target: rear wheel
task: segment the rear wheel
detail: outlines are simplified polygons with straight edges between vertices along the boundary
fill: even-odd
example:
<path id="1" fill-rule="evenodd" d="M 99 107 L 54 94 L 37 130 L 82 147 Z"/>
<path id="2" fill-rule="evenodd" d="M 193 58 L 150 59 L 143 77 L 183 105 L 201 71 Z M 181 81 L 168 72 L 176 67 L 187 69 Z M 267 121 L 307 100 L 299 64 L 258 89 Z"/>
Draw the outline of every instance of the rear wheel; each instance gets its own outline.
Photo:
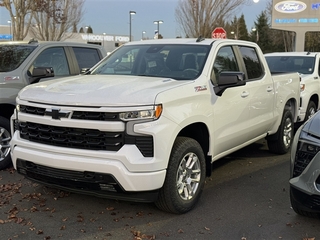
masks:
<path id="1" fill-rule="evenodd" d="M 305 121 L 306 121 L 310 118 L 316 113 L 317 109 L 316 104 L 312 101 L 311 100 L 308 104 L 305 117 Z"/>
<path id="2" fill-rule="evenodd" d="M 199 143 L 193 139 L 184 137 L 178 137 L 175 142 L 173 147 L 169 161 L 165 182 L 159 194 L 159 198 L 155 203 L 158 208 L 168 212 L 181 214 L 190 211 L 195 205 L 199 199 L 203 189 L 205 180 L 205 159 L 203 151 Z"/>
<path id="3" fill-rule="evenodd" d="M 10 128 L 9 120 L 5 118 L 1 117 L 0 118 L 0 169 L 4 169 L 9 166 L 12 162 L 11 161 L 10 150 L 10 146 L 9 144 L 11 139 Z"/>
<path id="4" fill-rule="evenodd" d="M 291 146 L 294 134 L 294 124 L 293 117 L 291 111 L 286 109 L 284 111 L 280 126 L 274 136 L 267 138 L 268 147 L 271 152 L 278 154 L 284 154 L 288 152 Z"/>

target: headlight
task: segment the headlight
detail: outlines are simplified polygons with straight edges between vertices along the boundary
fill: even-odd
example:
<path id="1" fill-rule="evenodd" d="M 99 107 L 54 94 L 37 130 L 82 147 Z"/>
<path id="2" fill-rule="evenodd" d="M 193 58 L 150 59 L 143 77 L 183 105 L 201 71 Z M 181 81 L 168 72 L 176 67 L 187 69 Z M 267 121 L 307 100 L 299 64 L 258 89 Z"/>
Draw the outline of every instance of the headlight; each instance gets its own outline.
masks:
<path id="1" fill-rule="evenodd" d="M 319 152 L 320 150 L 320 146 L 318 146 L 305 142 L 306 143 L 302 143 L 301 146 L 300 150 L 308 153 L 313 155 L 313 156 Z"/>
<path id="2" fill-rule="evenodd" d="M 20 105 L 18 104 L 17 103 L 16 108 L 17 112 L 21 111 L 20 110 Z"/>
<path id="3" fill-rule="evenodd" d="M 158 105 L 156 105 L 151 109 L 136 111 L 132 111 L 121 113 L 119 115 L 120 119 L 123 121 L 145 120 L 150 119 L 150 120 L 154 120 L 158 119 L 161 115 L 162 111 L 162 105 L 160 104 Z"/>

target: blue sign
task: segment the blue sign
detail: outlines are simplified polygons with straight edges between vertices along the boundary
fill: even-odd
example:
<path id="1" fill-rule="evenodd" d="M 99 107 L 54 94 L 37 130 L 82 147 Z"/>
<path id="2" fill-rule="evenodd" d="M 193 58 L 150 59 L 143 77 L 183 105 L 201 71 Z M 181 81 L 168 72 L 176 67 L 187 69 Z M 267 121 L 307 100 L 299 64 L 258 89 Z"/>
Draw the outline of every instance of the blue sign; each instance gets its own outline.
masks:
<path id="1" fill-rule="evenodd" d="M 320 7 L 320 3 L 313 3 L 312 2 L 311 7 L 313 10 L 318 10 Z"/>
<path id="2" fill-rule="evenodd" d="M 283 1 L 278 3 L 277 3 L 274 7 L 276 11 L 283 13 L 298 13 L 303 11 L 307 9 L 307 5 L 303 2 L 299 1 Z"/>
<path id="3" fill-rule="evenodd" d="M 0 40 L 11 40 L 13 36 L 8 34 L 0 34 Z"/>

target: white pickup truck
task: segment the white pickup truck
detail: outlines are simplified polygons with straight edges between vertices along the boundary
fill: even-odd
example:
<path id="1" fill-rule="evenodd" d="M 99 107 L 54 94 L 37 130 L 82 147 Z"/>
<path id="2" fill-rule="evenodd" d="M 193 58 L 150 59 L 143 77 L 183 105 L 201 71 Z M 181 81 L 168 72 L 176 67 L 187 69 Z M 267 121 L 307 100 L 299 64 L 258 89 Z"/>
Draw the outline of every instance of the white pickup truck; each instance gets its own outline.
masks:
<path id="1" fill-rule="evenodd" d="M 283 154 L 288 152 L 293 138 L 293 124 L 297 120 L 300 94 L 300 81 L 298 73 L 283 74 L 272 76 L 260 48 L 254 43 L 229 39 L 219 40 L 197 38 L 199 39 L 172 39 L 150 40 L 128 43 L 120 47 L 86 74 L 60 80 L 43 82 L 28 86 L 21 90 L 17 98 L 17 107 L 11 119 L 12 125 L 11 156 L 15 169 L 27 178 L 43 184 L 71 191 L 123 200 L 153 202 L 162 210 L 174 213 L 185 213 L 194 207 L 201 194 L 207 176 L 211 175 L 211 167 L 213 162 L 260 139 L 267 138 L 269 149 L 275 153 Z"/>
<path id="2" fill-rule="evenodd" d="M 275 53 L 264 54 L 269 66 L 270 71 L 273 73 L 279 73 L 298 72 L 301 77 L 301 96 L 299 112 L 298 122 L 303 122 L 307 120 L 319 110 L 320 106 L 319 98 L 320 96 L 320 57 L 319 53 L 312 52 L 279 52 Z"/>

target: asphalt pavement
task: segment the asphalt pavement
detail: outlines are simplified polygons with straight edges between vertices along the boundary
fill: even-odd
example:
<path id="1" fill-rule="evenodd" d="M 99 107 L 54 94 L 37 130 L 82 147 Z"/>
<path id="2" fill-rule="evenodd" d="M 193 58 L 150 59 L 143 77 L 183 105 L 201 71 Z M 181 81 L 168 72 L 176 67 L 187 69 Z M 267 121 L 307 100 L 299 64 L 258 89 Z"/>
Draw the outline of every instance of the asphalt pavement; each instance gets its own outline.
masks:
<path id="1" fill-rule="evenodd" d="M 191 212 L 181 215 L 176 215 L 163 212 L 157 209 L 153 204 L 118 201 L 71 193 L 66 192 L 36 184 L 26 179 L 11 168 L 0 171 L 0 239 L 78 239 L 82 240 L 95 239 L 125 240 L 152 239 L 181 240 L 211 239 L 224 240 L 274 240 L 278 239 L 299 240 L 320 240 L 320 220 L 299 216 L 291 209 L 289 197 L 289 154 L 278 156 L 268 152 L 264 140 L 251 145 L 225 158 L 218 161 L 214 164 L 211 177 L 207 179 L 204 191 L 200 200 L 197 205 Z"/>

